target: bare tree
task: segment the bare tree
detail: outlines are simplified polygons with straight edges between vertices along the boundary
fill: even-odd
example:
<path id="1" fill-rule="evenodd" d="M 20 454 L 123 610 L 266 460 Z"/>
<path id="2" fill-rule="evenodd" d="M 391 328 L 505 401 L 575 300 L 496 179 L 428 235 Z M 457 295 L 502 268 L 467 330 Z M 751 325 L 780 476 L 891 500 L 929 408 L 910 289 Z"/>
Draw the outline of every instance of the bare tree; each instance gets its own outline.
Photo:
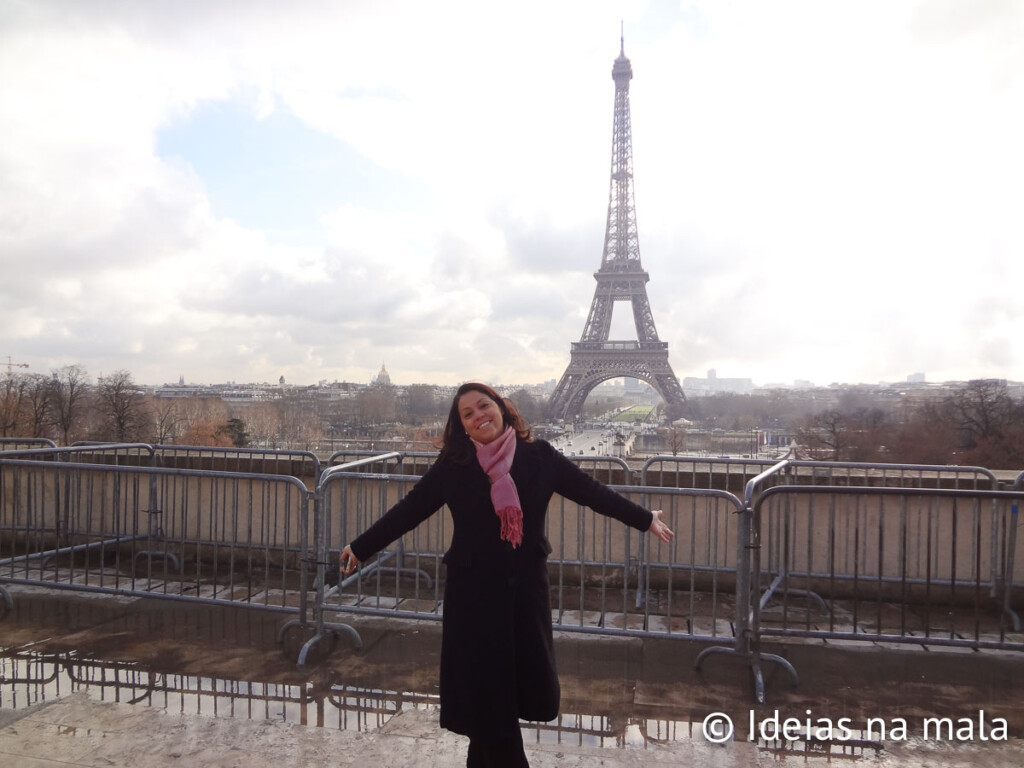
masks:
<path id="1" fill-rule="evenodd" d="M 964 438 L 968 446 L 999 434 L 1005 427 L 1018 419 L 1019 405 L 1013 402 L 1004 383 L 991 380 L 970 381 L 966 386 L 953 392 L 944 402 L 947 418 L 964 433 Z"/>
<path id="2" fill-rule="evenodd" d="M 831 454 L 831 460 L 839 462 L 843 451 L 846 447 L 849 428 L 847 416 L 836 409 L 829 409 L 806 419 L 803 426 L 797 430 L 797 439 L 812 451 L 828 450 Z"/>
<path id="3" fill-rule="evenodd" d="M 23 408 L 28 436 L 39 438 L 52 436 L 52 419 L 50 413 L 49 378 L 42 374 L 32 374 L 29 378 L 29 382 L 23 404 Z"/>
<path id="4" fill-rule="evenodd" d="M 280 432 L 282 440 L 286 447 L 293 448 L 309 449 L 323 442 L 323 423 L 316 413 L 312 403 L 297 396 L 293 396 L 281 400 L 278 404 L 278 408 L 280 416 Z"/>
<path id="5" fill-rule="evenodd" d="M 139 439 L 143 428 L 143 396 L 135 384 L 130 373 L 124 370 L 119 370 L 100 379 L 96 389 L 97 401 L 101 419 L 101 435 L 103 439 L 122 441 L 135 440 Z"/>
<path id="6" fill-rule="evenodd" d="M 8 372 L 0 385 L 0 436 L 6 437 L 19 435 L 23 420 L 23 406 L 28 386 L 28 378 Z"/>
<path id="7" fill-rule="evenodd" d="M 366 425 L 378 425 L 395 422 L 397 410 L 396 396 L 393 387 L 385 386 L 373 386 L 360 391 L 357 397 L 358 411 Z"/>
<path id="8" fill-rule="evenodd" d="M 275 449 L 279 447 L 279 442 L 281 430 L 281 417 L 277 405 L 271 402 L 262 402 L 248 406 L 244 414 L 244 422 L 249 435 L 250 443 L 258 447 Z"/>
<path id="9" fill-rule="evenodd" d="M 1024 463 L 1024 404 L 1013 401 L 1004 382 L 995 380 L 976 380 L 957 390 L 943 401 L 940 410 L 946 421 L 960 433 L 960 451 L 957 457 L 959 462 L 989 466 L 1014 467 Z"/>
<path id="10" fill-rule="evenodd" d="M 153 439 L 158 444 L 173 444 L 179 442 L 179 438 L 186 425 L 186 420 L 182 413 L 177 398 L 153 398 L 149 411 L 152 417 Z"/>
<path id="11" fill-rule="evenodd" d="M 526 389 L 518 389 L 511 393 L 509 398 L 515 405 L 518 411 L 529 424 L 538 424 L 543 418 L 543 412 L 544 408 L 543 404 L 537 402 L 536 398 Z"/>
<path id="12" fill-rule="evenodd" d="M 84 417 L 89 389 L 85 369 L 76 364 L 53 370 L 48 389 L 48 406 L 51 419 L 64 445 L 69 445 L 80 422 Z"/>
<path id="13" fill-rule="evenodd" d="M 437 402 L 436 388 L 431 385 L 415 384 L 407 387 L 401 406 L 400 415 L 401 420 L 412 425 L 420 425 L 433 422 L 443 417 L 446 404 Z"/>
<path id="14" fill-rule="evenodd" d="M 671 425 L 665 432 L 665 444 L 674 457 L 686 449 L 686 443 L 687 431 L 685 427 L 681 427 L 676 425 Z"/>

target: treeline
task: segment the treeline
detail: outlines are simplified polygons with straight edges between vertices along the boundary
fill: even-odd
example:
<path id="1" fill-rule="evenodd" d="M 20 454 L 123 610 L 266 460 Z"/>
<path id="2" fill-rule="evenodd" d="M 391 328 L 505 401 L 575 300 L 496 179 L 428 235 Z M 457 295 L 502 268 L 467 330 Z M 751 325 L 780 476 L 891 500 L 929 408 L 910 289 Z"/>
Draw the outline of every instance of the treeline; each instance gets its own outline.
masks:
<path id="1" fill-rule="evenodd" d="M 836 461 L 882 461 L 896 463 L 952 464 L 1000 469 L 1024 469 L 1024 402 L 1012 398 L 1005 385 L 994 381 L 984 380 L 971 382 L 933 401 L 923 403 L 906 414 L 876 406 L 859 406 L 852 409 L 830 408 L 806 420 L 797 434 L 799 443 Z"/>
<path id="2" fill-rule="evenodd" d="M 329 397 L 313 388 L 293 387 L 281 390 L 280 397 L 242 404 L 225 402 L 218 396 L 154 397 L 137 384 L 128 371 L 117 371 L 92 382 L 84 368 L 75 364 L 53 370 L 50 375 L 10 373 L 3 379 L 0 394 L 0 437 L 48 438 L 63 446 L 79 441 L 105 441 L 317 450 L 340 447 L 345 443 L 396 438 L 427 450 L 440 433 L 450 405 L 450 393 L 430 385 L 413 385 L 408 387 L 372 386 L 347 392 L 343 396 Z M 529 420 L 535 423 L 542 418 L 543 403 L 538 403 L 526 390 L 509 393 Z"/>
<path id="3" fill-rule="evenodd" d="M 278 398 L 244 404 L 228 403 L 217 397 L 158 398 L 146 393 L 127 371 L 117 371 L 92 383 L 82 366 L 72 365 L 53 370 L 50 375 L 7 373 L 0 390 L 0 437 L 43 437 L 64 445 L 85 440 L 317 450 L 327 450 L 368 441 L 403 441 L 403 449 L 430 449 L 439 436 L 450 405 L 451 390 L 428 385 L 370 386 L 330 398 L 312 388 L 286 387 Z M 910 400 L 899 393 L 880 393 L 851 388 L 841 393 L 776 391 L 764 394 L 738 395 L 723 394 L 690 400 L 688 417 L 694 427 L 706 430 L 768 430 L 793 437 L 806 458 L 872 462 L 976 465 L 996 469 L 1024 469 L 1024 401 L 1013 397 L 1004 382 L 983 379 Z M 523 389 L 506 392 L 531 424 L 543 421 L 545 403 Z M 685 430 L 670 430 L 672 452 L 687 450 Z M 592 396 L 586 407 L 598 415 L 613 405 Z"/>
<path id="4" fill-rule="evenodd" d="M 734 430 L 771 430 L 790 435 L 803 453 L 799 458 L 908 464 L 973 465 L 996 469 L 1024 469 L 1024 399 L 1014 398 L 1005 383 L 997 380 L 977 380 L 946 389 L 926 390 L 915 394 L 869 391 L 853 387 L 837 394 L 824 390 L 812 390 L 801 393 L 778 390 L 767 394 L 743 395 L 722 394 L 691 401 L 690 419 L 700 427 Z"/>

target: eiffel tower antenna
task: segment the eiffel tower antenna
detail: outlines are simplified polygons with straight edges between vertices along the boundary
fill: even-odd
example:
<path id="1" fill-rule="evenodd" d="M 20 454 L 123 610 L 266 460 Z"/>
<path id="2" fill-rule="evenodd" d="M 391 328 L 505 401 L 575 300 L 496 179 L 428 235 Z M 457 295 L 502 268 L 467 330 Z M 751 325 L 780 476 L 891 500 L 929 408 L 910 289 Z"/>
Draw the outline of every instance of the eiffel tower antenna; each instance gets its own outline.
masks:
<path id="1" fill-rule="evenodd" d="M 548 408 L 549 418 L 570 420 L 580 414 L 587 396 L 600 382 L 619 377 L 630 377 L 645 381 L 657 390 L 665 402 L 667 414 L 671 420 L 680 417 L 685 407 L 685 395 L 668 361 L 668 344 L 659 340 L 646 289 L 649 276 L 641 265 L 632 180 L 633 176 L 629 83 L 633 75 L 630 61 L 624 54 L 624 31 L 620 38 L 620 54 L 613 64 L 612 76 L 615 86 L 610 192 L 603 254 L 600 268 L 594 275 L 597 285 L 590 311 L 579 342 L 572 344 L 570 362 L 552 395 Z M 609 340 L 614 305 L 617 301 L 631 301 L 637 341 Z"/>

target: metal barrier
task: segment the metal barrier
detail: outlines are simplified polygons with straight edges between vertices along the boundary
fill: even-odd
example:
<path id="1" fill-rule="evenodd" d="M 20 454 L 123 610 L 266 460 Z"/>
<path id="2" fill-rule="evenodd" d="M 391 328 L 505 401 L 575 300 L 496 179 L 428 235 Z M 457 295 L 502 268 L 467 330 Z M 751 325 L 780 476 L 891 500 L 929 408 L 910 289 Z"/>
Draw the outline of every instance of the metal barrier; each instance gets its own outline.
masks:
<path id="1" fill-rule="evenodd" d="M 288 475 L 300 478 L 310 477 L 314 487 L 322 470 L 321 461 L 314 452 L 279 449 L 193 446 L 167 444 L 154 445 L 154 450 L 159 459 L 160 465 L 165 467 L 197 469 L 224 472 L 236 472 L 273 475 Z"/>
<path id="2" fill-rule="evenodd" d="M 961 466 L 911 465 L 837 462 L 784 461 L 769 470 L 745 492 L 745 503 L 753 505 L 755 495 L 780 484 L 800 486 L 930 488 L 944 488 L 970 490 L 997 490 L 1000 484 L 992 472 L 981 467 Z M 787 554 L 781 550 L 787 540 L 776 531 L 769 539 L 767 562 L 761 562 L 771 580 L 760 600 L 762 605 L 789 579 Z M 993 531 L 989 540 L 992 567 L 989 576 L 990 587 L 994 596 L 1000 576 L 997 565 L 998 536 L 995 530 L 996 520 L 992 518 Z M 816 600 L 824 610 L 824 602 L 811 591 L 804 591 L 805 596 L 810 600 Z M 784 525 L 787 518 L 777 518 L 778 523 Z"/>
<path id="3" fill-rule="evenodd" d="M 787 660 L 759 651 L 764 637 L 795 637 L 828 640 L 1024 650 L 1024 637 L 1009 635 L 1002 622 L 1004 613 L 1011 619 L 1014 633 L 1020 630 L 1019 620 L 1011 607 L 1009 590 L 1023 575 L 1014 573 L 1016 511 L 1024 491 L 848 486 L 775 486 L 746 496 L 745 513 L 751 525 L 749 540 L 750 589 L 737 588 L 737 635 L 735 648 L 708 648 L 698 657 L 697 666 L 711 653 L 738 653 L 751 663 L 758 701 L 765 700 L 760 662 L 767 659 L 784 665 L 795 684 L 797 674 Z M 993 590 L 992 573 L 1001 566 L 1002 600 Z M 766 570 L 761 563 L 762 549 L 771 553 L 772 567 Z M 769 589 L 761 593 L 761 578 L 773 578 Z"/>
<path id="4" fill-rule="evenodd" d="M 346 623 L 328 623 L 326 614 L 347 608 L 351 612 L 386 613 L 413 618 L 430 611 L 408 605 L 410 595 L 402 583 L 402 575 L 413 575 L 416 579 L 411 599 L 418 601 L 422 598 L 437 609 L 441 602 L 437 592 L 440 557 L 434 556 L 433 577 L 421 565 L 421 553 L 428 548 L 419 544 L 418 538 L 429 534 L 432 526 L 421 526 L 396 543 L 394 549 L 381 553 L 376 560 L 341 581 L 338 569 L 341 548 L 381 516 L 420 479 L 416 475 L 360 473 L 352 471 L 375 463 L 401 462 L 402 453 L 366 455 L 352 462 L 327 468 L 323 473 L 316 489 L 317 525 L 314 538 L 317 564 L 315 607 L 315 633 L 300 651 L 298 663 L 302 667 L 311 652 L 327 643 L 333 643 L 338 631 L 347 632 L 358 649 L 363 644 L 358 632 Z M 432 601 L 418 590 L 421 576 L 433 593 Z M 407 540 L 413 547 L 413 568 L 406 565 Z M 351 586 L 354 592 L 331 604 L 326 602 Z M 373 590 L 363 590 L 364 579 L 372 579 Z"/>
<path id="5" fill-rule="evenodd" d="M 728 490 L 738 483 L 738 488 L 743 488 L 749 480 L 779 463 L 778 461 L 751 459 L 721 459 L 663 455 L 647 458 L 640 469 L 640 484 L 682 488 L 707 488 L 718 487 Z M 654 482 L 655 467 L 658 471 L 658 482 Z"/>
<path id="6" fill-rule="evenodd" d="M 557 496 L 548 507 L 547 535 L 554 549 L 548 561 L 553 621 L 556 629 L 583 633 L 690 638 L 718 642 L 698 655 L 696 666 L 713 653 L 738 654 L 751 663 L 759 702 L 765 700 L 761 662 L 779 663 L 796 683 L 797 672 L 784 658 L 760 652 L 764 637 L 854 640 L 1024 650 L 1023 642 L 1003 629 L 999 609 L 1020 632 L 1020 620 L 1012 605 L 1013 585 L 1022 581 L 1015 558 L 1018 502 L 1024 494 L 1024 472 L 1017 477 L 1013 491 L 1000 491 L 992 473 L 980 468 L 783 461 L 767 467 L 757 460 L 722 461 L 724 475 L 679 457 L 657 457 L 644 465 L 641 486 L 634 486 L 628 463 L 612 457 L 577 457 L 577 462 L 608 480 L 614 489 L 649 509 L 659 509 L 678 536 L 668 545 Z M 300 666 L 312 651 L 347 631 L 358 647 L 362 639 L 342 618 L 356 614 L 436 620 L 443 616 L 443 555 L 451 539 L 451 517 L 444 508 L 352 576 L 338 582 L 338 555 L 342 547 L 392 507 L 420 478 L 407 472 L 410 454 L 366 452 L 355 461 L 321 469 L 313 454 L 106 443 L 9 450 L 0 455 L 0 583 L 37 584 L 77 590 L 251 606 L 298 615 L 279 631 L 307 627 L 312 600 L 314 634 L 301 649 Z M 168 457 L 187 462 L 223 461 L 236 469 L 251 460 L 264 469 L 280 460 L 288 467 L 314 468 L 315 488 L 292 475 L 156 466 Z M 672 488 L 665 483 L 685 476 L 706 488 Z M 744 480 L 742 499 L 726 488 L 732 477 Z M 968 614 L 936 625 L 951 608 Z M 11 595 L 0 585 L 0 598 L 10 611 Z"/>
<path id="7" fill-rule="evenodd" d="M 311 495 L 298 478 L 279 476 L 0 458 L 0 582 L 54 586 L 65 589 L 253 606 L 306 616 L 312 509 Z"/>
<path id="8" fill-rule="evenodd" d="M 398 465 L 397 472 L 412 475 L 421 476 L 437 458 L 438 452 L 410 451 L 399 452 L 395 451 L 356 449 L 346 449 L 333 452 L 327 462 L 327 466 L 351 466 L 366 459 L 375 457 L 400 455 L 402 459 Z"/>
<path id="9" fill-rule="evenodd" d="M 438 457 L 438 452 L 414 451 L 391 452 L 361 449 L 336 450 L 327 461 L 328 466 L 350 466 L 365 459 L 387 455 L 392 457 L 396 453 L 402 457 L 398 471 L 403 474 L 422 476 Z M 606 485 L 633 485 L 634 473 L 628 463 L 622 458 L 610 456 L 568 456 L 565 457 Z"/>
<path id="10" fill-rule="evenodd" d="M 993 596 L 991 574 L 1000 561 L 1014 562 L 1010 541 L 1000 538 L 1000 532 L 1012 529 L 1012 509 L 1024 495 L 1019 491 L 900 488 L 866 488 L 776 487 L 765 491 L 754 507 L 754 523 L 771 549 L 782 554 L 789 577 L 804 588 L 772 591 L 754 603 L 755 636 L 782 636 L 1024 650 L 1024 638 L 1008 636 L 1001 618 L 1001 608 L 1009 602 Z M 811 593 L 818 595 L 825 612 L 794 605 L 791 596 L 802 598 Z M 753 572 L 756 580 L 760 575 L 755 552 Z M 1016 574 L 1006 573 L 1006 590 Z"/>
<path id="11" fill-rule="evenodd" d="M 59 447 L 47 440 L 42 443 L 33 444 L 37 447 L 3 451 L 0 457 L 9 458 L 48 459 L 70 463 L 99 463 L 119 465 L 124 464 L 143 466 L 150 466 L 155 452 L 152 445 L 141 443 L 76 443 L 71 446 Z"/>
<path id="12" fill-rule="evenodd" d="M 709 489 L 678 489 L 613 486 L 618 492 L 647 507 L 663 509 L 665 522 L 681 534 L 673 544 L 665 544 L 558 496 L 551 502 L 547 519 L 547 535 L 553 549 L 548 561 L 553 623 L 560 630 L 588 633 L 716 639 L 732 635 L 730 598 L 735 562 L 739 499 L 726 492 Z M 358 647 L 358 633 L 346 624 L 331 623 L 327 617 L 349 613 L 438 621 L 443 613 L 443 555 L 450 543 L 452 522 L 444 507 L 373 561 L 361 565 L 358 572 L 317 592 L 317 632 L 300 655 L 300 665 L 319 644 L 332 641 L 335 630 L 349 631 Z M 418 478 L 405 475 L 354 472 L 352 465 L 325 470 L 317 494 L 323 523 L 318 534 L 318 561 L 336 569 L 338 551 L 405 495 Z"/>
<path id="13" fill-rule="evenodd" d="M 1014 631 L 1021 631 L 1022 625 L 1020 615 L 1012 608 L 1012 598 L 1013 578 L 1015 563 L 1017 528 L 1019 521 L 1019 504 L 1012 504 L 1006 537 L 1007 543 L 1003 574 L 1004 600 L 1004 614 L 1010 616 L 1013 623 Z M 1012 488 L 1017 491 L 1024 491 L 1024 471 L 1016 477 Z"/>
<path id="14" fill-rule="evenodd" d="M 728 492 L 712 489 L 678 489 L 636 486 L 611 486 L 615 491 L 649 509 L 662 509 L 664 522 L 676 532 L 676 538 L 668 544 L 558 496 L 549 507 L 546 532 L 554 550 L 549 557 L 553 619 L 556 628 L 567 631 L 608 634 L 716 639 L 733 634 L 730 622 L 737 547 L 739 499 Z"/>
<path id="15" fill-rule="evenodd" d="M 4 437 L 0 439 L 0 453 L 10 451 L 14 451 L 25 448 L 35 448 L 44 447 L 57 448 L 56 442 L 46 438 L 9 437 Z"/>
<path id="16" fill-rule="evenodd" d="M 623 458 L 611 456 L 567 456 L 566 458 L 596 479 L 606 485 L 635 485 L 632 469 Z"/>
<path id="17" fill-rule="evenodd" d="M 745 487 L 739 545 L 736 600 L 735 643 L 731 646 L 713 646 L 700 653 L 694 665 L 699 669 L 708 656 L 716 654 L 737 655 L 751 665 L 757 702 L 763 703 L 765 698 L 762 661 L 776 663 L 785 669 L 794 685 L 798 683 L 798 675 L 790 663 L 779 655 L 760 653 L 759 611 L 782 589 L 788 598 L 796 597 L 814 604 L 824 613 L 829 609 L 826 601 L 807 583 L 803 588 L 790 584 L 792 539 L 787 536 L 789 517 L 776 515 L 770 518 L 764 531 L 759 514 L 759 501 L 763 496 L 789 489 L 827 489 L 854 488 L 869 495 L 891 489 L 939 490 L 943 487 L 967 492 L 998 488 L 998 482 L 993 473 L 983 468 L 927 465 L 895 465 L 843 462 L 816 462 L 783 460 L 748 481 Z M 998 571 L 999 538 L 997 531 L 997 517 L 993 515 L 988 543 L 990 569 L 985 584 L 995 594 Z M 829 543 L 812 536 L 807 545 L 815 552 Z M 767 562 L 762 563 L 762 538 L 766 539 Z M 767 588 L 761 592 L 762 578 L 769 580 Z"/>

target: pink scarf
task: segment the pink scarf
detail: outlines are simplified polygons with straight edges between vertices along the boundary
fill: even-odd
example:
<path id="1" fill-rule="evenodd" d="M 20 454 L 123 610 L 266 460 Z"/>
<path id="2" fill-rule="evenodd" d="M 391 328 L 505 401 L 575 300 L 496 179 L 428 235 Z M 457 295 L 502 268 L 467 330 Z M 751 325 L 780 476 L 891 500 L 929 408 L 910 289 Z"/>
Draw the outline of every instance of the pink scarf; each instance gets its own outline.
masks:
<path id="1" fill-rule="evenodd" d="M 514 482 L 509 474 L 513 462 L 517 436 L 515 430 L 509 425 L 499 437 L 487 444 L 482 444 L 474 440 L 479 464 L 491 481 L 491 498 L 496 512 L 501 522 L 500 537 L 517 547 L 521 544 L 523 533 L 523 516 L 519 496 Z"/>

